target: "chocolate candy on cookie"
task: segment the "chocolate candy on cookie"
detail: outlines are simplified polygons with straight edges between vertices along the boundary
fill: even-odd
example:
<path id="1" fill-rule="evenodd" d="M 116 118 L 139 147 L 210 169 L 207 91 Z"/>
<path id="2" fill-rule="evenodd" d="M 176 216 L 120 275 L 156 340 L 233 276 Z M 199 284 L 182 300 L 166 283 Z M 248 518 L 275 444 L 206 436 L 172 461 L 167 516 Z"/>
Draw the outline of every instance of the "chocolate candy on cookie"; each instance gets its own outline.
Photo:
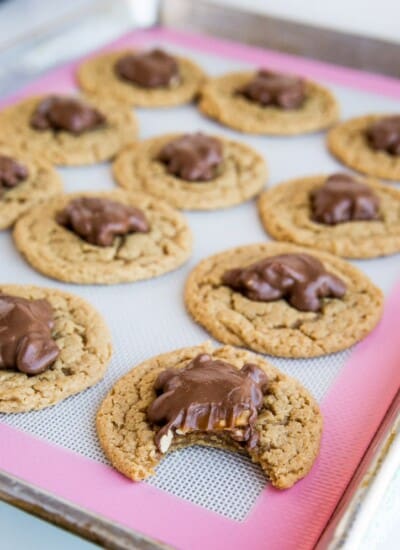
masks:
<path id="1" fill-rule="evenodd" d="M 14 240 L 17 247 L 31 265 L 43 274 L 63 281 L 84 284 L 114 284 L 151 278 L 176 269 L 188 259 L 192 245 L 191 231 L 184 217 L 164 202 L 147 194 L 114 190 L 109 192 L 83 193 L 71 195 L 61 195 L 31 210 L 17 222 L 14 231 Z"/>
<path id="2" fill-rule="evenodd" d="M 84 61 L 79 67 L 77 77 L 80 85 L 87 95 L 133 106 L 146 107 L 163 107 L 183 104 L 194 100 L 205 79 L 205 75 L 202 69 L 195 63 L 184 57 L 169 54 L 163 50 L 157 48 L 147 51 L 136 51 L 128 50 L 105 52 Z"/>
<path id="3" fill-rule="evenodd" d="M 400 181 L 400 114 L 371 114 L 350 119 L 339 124 L 330 131 L 327 137 L 327 145 L 331 153 L 343 164 L 357 171 L 367 175 L 394 181 Z"/>
<path id="4" fill-rule="evenodd" d="M 198 105 L 201 112 L 213 119 L 233 129 L 250 134 L 279 135 L 294 135 L 318 131 L 329 127 L 337 121 L 339 113 L 339 107 L 333 95 L 329 90 L 315 82 L 289 75 L 281 74 L 266 70 L 262 70 L 256 73 L 245 71 L 231 73 L 208 79 L 201 90 L 201 97 Z"/>
<path id="5" fill-rule="evenodd" d="M 320 223 L 328 225 L 334 225 L 350 221 L 375 220 L 379 219 L 379 210 L 380 200 L 372 188 L 365 184 L 358 181 L 353 177 L 347 174 L 338 173 L 332 175 L 327 178 L 323 186 L 311 192 L 312 216 L 313 220 Z"/>
<path id="6" fill-rule="evenodd" d="M 62 182 L 56 171 L 40 158 L 35 158 L 17 149 L 1 144 L 0 149 L 0 230 L 9 228 L 26 212 L 30 210 L 33 206 L 58 194 L 62 191 Z"/>
<path id="7" fill-rule="evenodd" d="M 107 327 L 102 318 L 92 306 L 80 297 L 57 289 L 23 285 L 0 285 L 0 413 L 18 413 L 41 409 L 55 405 L 59 402 L 92 386 L 103 378 L 112 353 L 111 338 Z"/>
<path id="8" fill-rule="evenodd" d="M 30 120 L 31 127 L 40 131 L 50 130 L 57 131 L 65 131 L 74 135 L 78 135 L 98 128 L 106 122 L 104 115 L 98 110 L 80 100 L 74 98 L 58 96 L 50 96 L 43 99 L 37 106 Z"/>
<path id="9" fill-rule="evenodd" d="M 179 66 L 175 58 L 160 49 L 155 49 L 147 52 L 129 53 L 124 55 L 115 62 L 115 71 L 118 77 L 126 81 L 131 82 L 144 88 L 149 88 L 170 87 L 179 83 L 180 76 L 179 73 Z"/>
<path id="10" fill-rule="evenodd" d="M 365 274 L 347 262 L 335 256 L 308 248 L 301 248 L 286 242 L 265 242 L 230 249 L 202 260 L 189 275 L 185 289 L 185 304 L 192 317 L 214 337 L 225 344 L 240 346 L 271 355 L 296 358 L 321 356 L 348 348 L 366 336 L 377 324 L 382 314 L 383 298 L 381 290 L 373 284 Z"/>
<path id="11" fill-rule="evenodd" d="M 56 219 L 59 224 L 71 230 L 76 234 L 91 244 L 104 247 L 112 245 L 115 237 L 125 235 L 136 232 L 147 233 L 150 229 L 149 224 L 144 214 L 140 209 L 110 200 L 105 198 L 93 197 L 80 197 L 73 200 L 61 211 L 57 214 Z"/>
<path id="12" fill-rule="evenodd" d="M 223 433 L 248 448 L 252 448 L 257 444 L 258 434 L 254 427 L 258 414 L 263 404 L 263 398 L 268 386 L 268 380 L 264 371 L 254 364 L 246 364 L 240 369 L 222 360 L 214 359 L 208 354 L 199 354 L 182 369 L 168 369 L 161 372 L 154 383 L 154 389 L 157 396 L 146 411 L 150 423 L 162 426 L 155 436 L 156 446 L 164 454 L 170 446 L 175 433 L 182 435 L 195 432 Z"/>
<path id="13" fill-rule="evenodd" d="M 367 128 L 366 133 L 367 138 L 370 145 L 374 150 L 381 151 L 385 151 L 394 156 L 400 156 L 400 116 L 393 116 L 391 117 L 385 117 L 374 122 Z"/>
<path id="14" fill-rule="evenodd" d="M 296 380 L 289 377 L 259 355 L 230 346 L 215 348 L 207 342 L 198 346 L 176 350 L 153 357 L 136 366 L 115 384 L 102 403 L 97 415 L 97 431 L 102 448 L 113 466 L 127 477 L 135 481 L 143 480 L 156 473 L 156 469 L 168 453 L 193 445 L 206 446 L 246 454 L 257 464 L 275 487 L 286 490 L 309 472 L 319 451 L 322 428 L 322 417 L 317 403 L 306 389 Z"/>
<path id="15" fill-rule="evenodd" d="M 54 320 L 53 311 L 48 301 L 43 299 L 37 300 L 30 300 L 20 297 L 0 294 L 0 369 L 14 369 L 29 375 L 34 375 L 44 372 L 52 365 L 60 354 L 60 350 L 51 333 L 54 328 Z"/>
<path id="16" fill-rule="evenodd" d="M 94 98 L 49 94 L 45 95 L 29 97 L 1 110 L 0 142 L 5 143 L 11 149 L 22 152 L 37 163 L 42 161 L 57 165 L 83 165 L 96 163 L 110 159 L 125 145 L 132 142 L 137 137 L 137 123 L 134 113 L 128 108 L 109 101 L 100 101 Z"/>
<path id="17" fill-rule="evenodd" d="M 113 165 L 113 174 L 119 186 L 132 190 L 140 190 L 159 199 L 165 200 L 175 207 L 186 210 L 212 210 L 231 206 L 242 203 L 259 193 L 267 180 L 267 167 L 263 156 L 247 144 L 220 136 L 215 136 L 199 133 L 192 134 L 168 134 L 155 137 L 131 144 L 119 153 Z M 202 185 L 192 184 L 199 181 Z"/>
<path id="18" fill-rule="evenodd" d="M 240 292 L 251 300 L 268 302 L 285 298 L 290 305 L 301 311 L 317 311 L 321 310 L 323 298 L 341 298 L 345 293 L 347 287 L 341 279 L 326 271 L 322 263 L 315 257 L 305 254 L 282 254 L 261 260 L 247 267 L 230 270 L 224 273 L 222 279 L 223 283 Z"/>
<path id="19" fill-rule="evenodd" d="M 222 143 L 216 138 L 199 133 L 192 134 L 186 134 L 167 143 L 161 150 L 158 155 L 157 160 L 165 164 L 167 168 L 167 172 L 187 181 L 208 181 L 215 178 L 218 169 L 223 159 Z"/>
<path id="20" fill-rule="evenodd" d="M 0 198 L 5 191 L 13 188 L 28 178 L 29 172 L 26 166 L 11 157 L 0 154 Z"/>
<path id="21" fill-rule="evenodd" d="M 297 178 L 277 185 L 261 194 L 259 201 L 259 212 L 263 226 L 270 236 L 279 241 L 286 241 L 332 253 L 336 255 L 351 258 L 373 258 L 393 254 L 400 251 L 400 190 L 381 183 L 374 179 L 340 173 L 330 175 L 321 174 Z"/>
<path id="22" fill-rule="evenodd" d="M 303 80 L 299 78 L 266 70 L 260 70 L 255 75 L 248 83 L 238 89 L 238 93 L 262 106 L 274 105 L 283 109 L 295 109 L 301 106 L 305 99 L 305 84 Z"/>

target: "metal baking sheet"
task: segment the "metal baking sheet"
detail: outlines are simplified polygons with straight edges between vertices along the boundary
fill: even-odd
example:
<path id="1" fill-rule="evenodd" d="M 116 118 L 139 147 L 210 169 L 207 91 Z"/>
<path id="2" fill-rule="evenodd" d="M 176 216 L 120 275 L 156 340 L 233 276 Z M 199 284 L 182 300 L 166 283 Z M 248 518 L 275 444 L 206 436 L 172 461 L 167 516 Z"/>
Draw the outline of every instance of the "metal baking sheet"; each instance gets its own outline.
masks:
<path id="1" fill-rule="evenodd" d="M 394 321 L 400 310 L 400 285 L 397 257 L 355 263 L 381 286 L 388 298 L 384 320 L 373 335 L 354 349 L 325 358 L 309 360 L 272 360 L 279 367 L 300 379 L 321 402 L 326 424 L 321 455 L 312 473 L 292 490 L 282 493 L 272 490 L 257 467 L 242 457 L 209 449 L 188 449 L 167 458 L 159 468 L 157 476 L 148 483 L 132 484 L 109 467 L 96 441 L 93 421 L 97 406 L 114 381 L 137 363 L 155 354 L 204 341 L 208 335 L 187 316 L 182 303 L 182 288 L 188 272 L 201 258 L 235 245 L 261 241 L 267 238 L 258 219 L 255 203 L 251 202 L 229 210 L 209 213 L 188 213 L 187 217 L 195 235 L 195 246 L 192 258 L 184 268 L 153 281 L 109 287 L 87 287 L 62 284 L 39 275 L 26 265 L 13 248 L 10 233 L 0 234 L 0 245 L 3 252 L 2 282 L 15 281 L 67 289 L 88 299 L 103 313 L 113 333 L 115 354 L 106 377 L 101 384 L 51 409 L 19 415 L 0 415 L 0 438 L 9 443 L 0 457 L 0 466 L 17 488 L 19 479 L 32 485 L 36 511 L 45 515 L 41 495 L 45 494 L 49 500 L 66 506 L 73 517 L 68 524 L 94 539 L 121 548 L 150 543 L 131 534 L 137 532 L 179 548 L 226 547 L 241 548 L 245 541 L 253 548 L 263 548 L 267 538 L 269 548 L 311 548 L 317 542 L 393 398 L 399 382 L 396 366 L 400 356 L 393 333 Z M 398 109 L 400 83 L 394 80 L 316 63 L 209 38 L 158 29 L 130 34 L 113 46 L 140 45 L 159 45 L 194 58 L 212 74 L 253 66 L 264 65 L 313 77 L 329 86 L 339 97 L 344 118 L 367 112 L 384 112 Z M 225 135 L 247 142 L 264 154 L 270 168 L 270 186 L 288 178 L 338 169 L 338 165 L 325 151 L 323 134 L 288 138 L 271 138 L 239 135 L 202 117 L 192 105 L 171 109 L 138 111 L 142 138 L 170 131 L 203 131 Z M 67 192 L 111 188 L 113 184 L 107 164 L 92 167 L 61 169 Z M 67 66 L 48 75 L 23 93 L 73 89 L 73 66 Z M 77 517 L 91 522 L 92 529 L 82 529 Z M 37 459 L 26 464 L 24 457 L 30 454 Z M 116 524 L 118 533 L 112 533 L 111 524 Z M 380 363 L 379 378 L 375 367 Z"/>

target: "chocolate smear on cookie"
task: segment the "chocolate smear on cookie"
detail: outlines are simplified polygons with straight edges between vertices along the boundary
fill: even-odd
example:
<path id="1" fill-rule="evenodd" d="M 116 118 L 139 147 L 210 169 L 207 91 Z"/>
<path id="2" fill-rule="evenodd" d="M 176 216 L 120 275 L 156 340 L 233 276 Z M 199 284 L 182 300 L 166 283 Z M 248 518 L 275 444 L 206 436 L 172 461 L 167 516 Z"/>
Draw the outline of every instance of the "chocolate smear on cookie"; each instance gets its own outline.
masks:
<path id="1" fill-rule="evenodd" d="M 146 233 L 150 231 L 150 226 L 144 214 L 140 209 L 104 198 L 92 197 L 79 197 L 71 201 L 62 211 L 57 214 L 56 219 L 57 223 L 71 230 L 77 235 L 91 244 L 104 247 L 112 245 L 116 236 L 124 236 L 135 232 Z"/>
<path id="2" fill-rule="evenodd" d="M 162 148 L 156 159 L 165 165 L 168 173 L 172 174 L 183 180 L 196 182 L 209 181 L 215 178 L 219 167 L 223 159 L 223 149 L 221 141 L 216 138 L 208 136 L 199 132 L 197 133 L 184 135 L 168 143 Z"/>
<path id="3" fill-rule="evenodd" d="M 163 88 L 170 87 L 179 83 L 180 78 L 179 71 L 179 67 L 176 59 L 160 49 L 155 49 L 147 52 L 137 53 L 130 53 L 120 58 L 116 63 L 114 68 L 118 77 L 122 79 L 133 83 L 144 88 L 152 89 L 153 88 Z"/>
<path id="4" fill-rule="evenodd" d="M 52 336 L 51 332 L 54 327 L 54 320 L 52 308 L 46 299 L 30 300 L 23 298 L 4 294 L 0 294 L 0 369 L 13 369 L 31 375 L 42 373 L 52 365 L 60 354 L 60 350 Z"/>
<path id="5" fill-rule="evenodd" d="M 4 192 L 13 188 L 27 179 L 29 175 L 28 169 L 22 164 L 17 161 L 11 157 L 0 154 L 0 198 Z"/>
<path id="6" fill-rule="evenodd" d="M 251 300 L 269 302 L 284 299 L 293 307 L 301 311 L 321 311 L 323 303 L 323 298 L 342 298 L 346 291 L 346 285 L 340 278 L 326 271 L 323 265 L 316 257 L 306 254 L 285 254 L 269 257 L 244 268 L 238 268 L 227 271 L 223 274 L 222 283 L 241 293 Z"/>
<path id="7" fill-rule="evenodd" d="M 391 155 L 396 156 L 400 156 L 400 115 L 396 116 L 384 117 L 378 120 L 368 127 L 366 131 L 366 137 L 371 148 L 378 151 L 385 151 Z"/>
<path id="8" fill-rule="evenodd" d="M 224 361 L 214 358 L 207 354 L 199 354 L 183 368 L 179 369 L 170 368 L 160 373 L 153 387 L 157 396 L 147 410 L 148 420 L 153 424 L 162 426 L 155 436 L 155 442 L 160 452 L 166 453 L 175 435 L 183 435 L 195 432 L 226 435 L 249 449 L 257 445 L 258 433 L 254 426 L 263 404 L 263 399 L 268 387 L 268 378 L 261 368 L 253 364 L 246 364 L 240 369 Z"/>
<path id="9" fill-rule="evenodd" d="M 327 178 L 323 186 L 315 190 L 311 194 L 311 199 L 312 219 L 317 222 L 328 225 L 334 225 L 351 221 L 362 221 L 375 220 L 379 219 L 379 208 L 380 202 L 379 198 L 369 186 L 358 181 L 350 175 L 338 173 Z"/>
<path id="10" fill-rule="evenodd" d="M 305 99 L 305 85 L 304 80 L 294 76 L 272 72 L 267 70 L 259 70 L 251 80 L 236 92 L 245 97 L 249 100 L 263 106 L 276 106 L 287 110 L 299 108 L 303 103 Z"/>
<path id="11" fill-rule="evenodd" d="M 78 135 L 100 128 L 106 121 L 105 116 L 96 109 L 84 102 L 78 99 L 70 97 L 54 96 L 49 96 L 42 100 L 37 106 L 31 117 L 30 122 L 31 127 L 39 131 L 51 130 L 56 131 L 64 131 L 74 135 Z"/>

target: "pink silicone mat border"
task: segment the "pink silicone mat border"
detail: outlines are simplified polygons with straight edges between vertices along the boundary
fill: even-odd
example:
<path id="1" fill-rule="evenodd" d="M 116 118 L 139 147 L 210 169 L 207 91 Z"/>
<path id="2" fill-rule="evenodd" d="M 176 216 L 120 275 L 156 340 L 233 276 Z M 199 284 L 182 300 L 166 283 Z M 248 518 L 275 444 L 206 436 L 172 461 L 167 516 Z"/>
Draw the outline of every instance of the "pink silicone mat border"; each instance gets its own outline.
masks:
<path id="1" fill-rule="evenodd" d="M 400 314 L 400 283 L 388 298 L 383 319 L 374 332 L 356 347 L 322 404 L 325 428 L 320 455 L 310 475 L 289 491 L 280 492 L 267 485 L 244 522 L 235 522 L 143 483 L 133 484 L 111 468 L 0 423 L 0 438 L 5 452 L 0 453 L 0 468 L 62 498 L 126 526 L 182 549 L 204 549 L 242 548 L 280 550 L 299 550 L 313 547 L 381 421 L 400 384 L 400 355 L 397 338 L 397 324 Z M 103 49 L 108 49 L 157 41 L 169 42 L 242 61 L 314 77 L 400 99 L 400 81 L 383 76 L 370 74 L 213 38 L 162 29 L 134 32 Z M 59 91 L 74 87 L 74 62 L 46 75 L 3 104 L 9 103 L 23 96 L 46 91 Z"/>

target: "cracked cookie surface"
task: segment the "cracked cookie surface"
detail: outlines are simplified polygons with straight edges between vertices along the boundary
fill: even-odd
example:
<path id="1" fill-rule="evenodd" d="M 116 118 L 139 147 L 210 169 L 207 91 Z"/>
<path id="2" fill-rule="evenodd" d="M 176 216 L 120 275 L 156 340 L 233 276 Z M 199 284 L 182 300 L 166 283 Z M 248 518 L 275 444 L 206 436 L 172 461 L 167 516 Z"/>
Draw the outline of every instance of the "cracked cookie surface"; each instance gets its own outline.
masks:
<path id="1" fill-rule="evenodd" d="M 88 103 L 96 107 L 106 118 L 105 126 L 84 133 L 77 136 L 64 131 L 55 132 L 51 130 L 39 131 L 30 127 L 30 119 L 37 106 L 46 96 L 38 96 L 22 100 L 0 112 L 0 142 L 4 141 L 33 156 L 41 158 L 52 164 L 61 165 L 81 165 L 97 163 L 112 158 L 124 145 L 133 141 L 137 136 L 138 130 L 135 116 L 127 107 L 119 106 L 109 102 L 101 101 L 91 98 Z"/>
<path id="2" fill-rule="evenodd" d="M 120 79 L 116 74 L 114 68 L 116 62 L 125 55 L 132 53 L 131 49 L 122 51 L 110 52 L 93 57 L 83 62 L 78 69 L 77 76 L 80 87 L 89 95 L 108 99 L 129 105 L 141 107 L 165 107 L 179 105 L 193 101 L 205 79 L 205 75 L 202 69 L 195 63 L 183 57 L 175 57 L 178 63 L 180 74 L 180 82 L 168 88 L 160 88 L 148 89 Z"/>
<path id="3" fill-rule="evenodd" d="M 184 263 L 190 254 L 192 242 L 191 232 L 183 216 L 165 203 L 148 195 L 140 193 L 117 191 L 90 193 L 80 193 L 60 196 L 33 209 L 18 221 L 14 230 L 14 240 L 18 249 L 35 269 L 48 276 L 62 281 L 86 284 L 110 284 L 135 281 L 154 277 L 175 269 Z M 60 211 L 73 199 L 81 196 L 105 198 L 138 208 L 143 211 L 150 224 L 150 233 L 133 233 L 126 236 L 115 238 L 112 246 L 101 247 L 90 244 L 56 222 L 56 214 Z"/>
<path id="4" fill-rule="evenodd" d="M 0 369 L 0 413 L 14 413 L 40 409 L 53 405 L 74 394 L 78 393 L 95 384 L 103 378 L 112 353 L 111 339 L 107 326 L 98 312 L 88 303 L 80 297 L 54 289 L 21 285 L 0 285 L 0 292 L 28 299 L 47 299 L 53 309 L 55 324 L 53 336 L 61 352 L 53 366 L 41 374 L 29 376 L 21 372 Z"/>
<path id="5" fill-rule="evenodd" d="M 221 137 L 213 136 L 222 141 L 223 147 L 223 160 L 218 169 L 217 176 L 210 181 L 190 182 L 174 176 L 168 172 L 164 164 L 156 160 L 161 149 L 168 143 L 178 138 L 181 134 L 168 134 L 129 145 L 117 157 L 113 165 L 113 171 L 115 179 L 120 186 L 132 190 L 140 190 L 165 200 L 173 206 L 180 209 L 195 210 L 211 210 L 235 205 L 243 202 L 255 196 L 263 187 L 267 177 L 266 163 L 261 155 L 247 145 Z"/>
<path id="6" fill-rule="evenodd" d="M 187 309 L 197 323 L 203 326 L 210 334 L 223 343 L 245 347 L 259 352 L 282 357 L 310 357 L 323 355 L 342 350 L 349 347 L 364 338 L 375 326 L 381 317 L 383 306 L 383 296 L 381 291 L 360 271 L 345 261 L 327 253 L 299 247 L 288 243 L 278 242 L 268 242 L 231 249 L 207 258 L 199 263 L 189 275 L 185 289 L 185 301 Z M 222 284 L 222 275 L 227 270 L 250 265 L 267 257 L 292 253 L 305 253 L 314 256 L 322 262 L 327 271 L 339 277 L 348 286 L 343 299 L 324 299 L 322 312 L 302 312 L 292 307 L 284 300 L 268 302 L 255 302 Z"/>
<path id="7" fill-rule="evenodd" d="M 392 155 L 384 151 L 375 150 L 369 146 L 365 132 L 372 124 L 382 118 L 382 115 L 373 114 L 351 119 L 339 124 L 328 133 L 327 140 L 327 146 L 331 153 L 341 162 L 347 166 L 359 172 L 372 176 L 389 180 L 400 181 L 400 156 Z"/>
<path id="8" fill-rule="evenodd" d="M 339 117 L 339 107 L 332 93 L 327 89 L 311 81 L 306 81 L 305 86 L 306 98 L 302 106 L 296 109 L 286 110 L 273 106 L 262 107 L 258 104 L 247 99 L 235 92 L 251 80 L 255 73 L 247 72 L 230 73 L 210 80 L 202 87 L 199 109 L 206 115 L 233 129 L 243 132 L 253 134 L 292 135 L 318 131 L 330 127 Z"/>
<path id="9" fill-rule="evenodd" d="M 51 165 L 37 158 L 32 157 L 8 146 L 0 145 L 0 155 L 6 155 L 16 160 L 24 165 L 28 170 L 28 178 L 12 188 L 7 190 L 0 197 L 0 230 L 9 228 L 16 222 L 18 218 L 39 202 L 45 201 L 53 196 L 62 192 L 63 187 L 61 179 Z"/>
<path id="10" fill-rule="evenodd" d="M 321 187 L 328 176 L 323 174 L 309 177 L 294 179 L 276 186 L 263 193 L 259 200 L 259 211 L 262 222 L 266 231 L 277 240 L 288 241 L 296 244 L 326 251 L 341 256 L 351 258 L 370 258 L 392 254 L 400 251 L 400 190 L 389 187 L 375 180 L 362 178 L 356 178 L 359 182 L 369 186 L 380 200 L 379 219 L 366 221 L 354 221 L 342 223 L 335 225 L 327 225 L 313 221 L 310 195 L 315 190 Z"/>
<path id="11" fill-rule="evenodd" d="M 157 449 L 154 439 L 156 429 L 149 424 L 146 415 L 147 408 L 156 397 L 153 385 L 159 373 L 168 368 L 182 368 L 200 353 L 210 354 L 213 358 L 229 362 L 239 369 L 246 363 L 257 364 L 268 376 L 269 386 L 254 428 L 259 431 L 259 440 L 256 447 L 248 451 L 253 462 L 258 463 L 274 486 L 283 489 L 288 488 L 308 473 L 318 453 L 322 428 L 322 418 L 317 403 L 305 388 L 296 380 L 287 376 L 262 358 L 250 352 L 228 346 L 216 348 L 207 342 L 202 345 L 178 350 L 151 358 L 137 366 L 115 384 L 103 402 L 97 414 L 97 431 L 103 449 L 113 466 L 128 477 L 136 481 L 144 479 L 155 473 L 154 469 L 159 463 L 163 456 Z M 169 452 L 191 445 L 206 445 L 234 451 L 244 452 L 243 448 L 226 435 L 206 434 L 201 432 L 175 436 Z"/>

